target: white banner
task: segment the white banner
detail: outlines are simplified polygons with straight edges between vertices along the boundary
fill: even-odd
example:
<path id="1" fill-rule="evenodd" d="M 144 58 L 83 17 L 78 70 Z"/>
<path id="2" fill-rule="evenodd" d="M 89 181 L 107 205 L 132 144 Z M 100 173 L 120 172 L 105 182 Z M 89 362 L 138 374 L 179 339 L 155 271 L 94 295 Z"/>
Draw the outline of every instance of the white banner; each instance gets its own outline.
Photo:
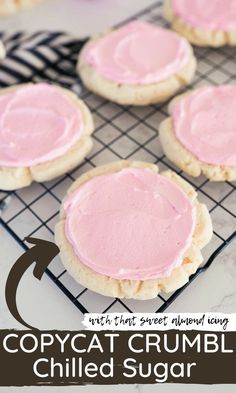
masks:
<path id="1" fill-rule="evenodd" d="M 209 331 L 225 332 L 226 331 L 236 331 L 236 314 L 212 313 L 109 313 L 105 314 L 93 313 L 85 314 L 83 322 L 85 329 L 97 331 L 104 330 L 152 330 L 163 331 L 174 329 L 184 331 L 188 330 Z"/>

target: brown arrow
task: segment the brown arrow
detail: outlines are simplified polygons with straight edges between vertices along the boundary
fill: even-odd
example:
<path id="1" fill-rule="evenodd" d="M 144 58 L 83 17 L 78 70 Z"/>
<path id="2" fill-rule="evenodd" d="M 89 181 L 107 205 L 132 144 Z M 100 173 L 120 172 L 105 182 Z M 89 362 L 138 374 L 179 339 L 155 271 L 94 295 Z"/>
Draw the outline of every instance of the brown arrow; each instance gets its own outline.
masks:
<path id="1" fill-rule="evenodd" d="M 31 329 L 35 329 L 25 322 L 20 315 L 17 306 L 16 298 L 18 286 L 22 277 L 28 268 L 35 262 L 36 264 L 33 273 L 34 277 L 41 281 L 41 279 L 48 266 L 53 259 L 59 252 L 59 248 L 53 243 L 45 240 L 29 237 L 28 236 L 25 240 L 29 243 L 33 244 L 34 246 L 28 250 L 21 256 L 18 259 L 15 263 L 10 272 L 7 279 L 5 291 L 6 302 L 9 310 L 16 320 L 26 327 Z"/>

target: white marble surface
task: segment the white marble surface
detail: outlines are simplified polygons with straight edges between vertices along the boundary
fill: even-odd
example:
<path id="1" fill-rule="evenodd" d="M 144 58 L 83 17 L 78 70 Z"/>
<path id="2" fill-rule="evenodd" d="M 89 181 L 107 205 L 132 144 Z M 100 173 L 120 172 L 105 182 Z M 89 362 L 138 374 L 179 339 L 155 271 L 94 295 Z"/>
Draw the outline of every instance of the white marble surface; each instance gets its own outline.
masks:
<path id="1" fill-rule="evenodd" d="M 49 0 L 35 9 L 28 10 L 9 18 L 5 18 L 0 21 L 0 29 L 6 29 L 12 31 L 21 29 L 30 30 L 49 28 L 70 31 L 74 35 L 82 36 L 102 30 L 126 18 L 143 7 L 147 6 L 154 2 L 149 0 Z M 197 278 L 195 282 L 188 288 L 168 310 L 174 312 L 189 311 L 193 312 L 209 311 L 236 312 L 236 242 L 230 245 L 222 255 L 216 259 L 212 267 L 204 274 Z M 47 277 L 43 278 L 42 283 L 32 279 L 31 272 L 27 272 L 19 288 L 18 299 L 19 309 L 23 317 L 30 323 L 44 329 L 56 328 L 61 329 L 81 329 L 81 315 L 77 310 Z M 4 302 L 4 288 L 7 275 L 13 263 L 22 252 L 20 246 L 0 227 L 1 262 L 0 289 L 0 328 L 16 328 L 20 327 L 11 316 Z M 169 393 L 173 391 L 177 392 L 220 392 L 224 389 L 227 393 L 235 392 L 235 385 L 220 386 L 168 385 L 151 386 L 147 385 L 134 385 L 127 387 L 123 385 L 112 387 L 113 392 L 123 392 L 127 390 L 131 393 L 139 392 L 143 393 L 156 391 Z M 32 393 L 40 391 L 45 393 L 53 391 L 61 391 L 66 392 L 77 391 L 78 387 L 68 388 L 44 388 L 14 388 L 10 389 L 0 388 L 1 392 L 17 392 L 26 391 Z M 110 391 L 110 387 L 96 387 L 88 386 L 83 388 L 84 392 L 101 392 Z"/>
<path id="2" fill-rule="evenodd" d="M 26 30 L 31 31 L 48 29 L 62 31 L 68 31 L 75 35 L 81 37 L 96 33 L 116 24 L 132 15 L 142 9 L 147 7 L 155 2 L 154 0 L 43 0 L 42 4 L 40 4 L 35 8 L 24 10 L 13 16 L 2 18 L 0 22 L 0 29 L 6 29 L 10 31 L 21 30 Z"/>

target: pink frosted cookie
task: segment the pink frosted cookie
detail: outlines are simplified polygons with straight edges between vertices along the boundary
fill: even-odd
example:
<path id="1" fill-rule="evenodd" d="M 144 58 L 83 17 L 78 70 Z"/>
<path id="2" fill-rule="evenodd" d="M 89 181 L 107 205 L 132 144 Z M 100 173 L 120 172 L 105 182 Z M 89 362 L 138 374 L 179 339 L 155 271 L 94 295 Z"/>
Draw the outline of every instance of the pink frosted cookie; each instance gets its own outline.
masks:
<path id="1" fill-rule="evenodd" d="M 68 191 L 61 208 L 60 222 L 56 225 L 55 232 L 56 241 L 61 251 L 61 258 L 67 270 L 78 282 L 92 290 L 107 296 L 122 297 L 141 299 L 154 298 L 161 291 L 170 292 L 184 285 L 202 262 L 201 250 L 210 240 L 212 233 L 211 221 L 206 206 L 198 202 L 197 195 L 191 186 L 173 172 L 168 171 L 158 174 L 158 166 L 142 162 L 120 161 L 114 163 L 98 167 L 81 176 Z"/>
<path id="2" fill-rule="evenodd" d="M 170 105 L 170 111 L 171 117 L 163 121 L 160 126 L 160 136 L 164 151 L 168 158 L 187 173 L 193 176 L 198 176 L 203 172 L 209 179 L 217 181 L 228 180 L 236 180 L 236 85 L 223 85 L 218 87 L 210 86 L 199 88 L 188 93 L 175 98 Z"/>
<path id="3" fill-rule="evenodd" d="M 84 158 L 92 148 L 91 134 L 93 130 L 93 123 L 91 115 L 84 103 L 68 90 L 58 87 L 43 83 L 14 86 L 13 88 L 2 89 L 0 93 L 0 190 L 12 190 L 27 186 L 34 180 L 40 182 L 50 180 L 61 175 L 77 166 Z"/>
<path id="4" fill-rule="evenodd" d="M 218 47 L 226 45 L 236 46 L 236 0 L 230 0 L 165 0 L 163 12 L 166 19 L 170 22 L 173 29 L 186 38 L 192 43 L 201 46 L 207 46 Z"/>
<path id="5" fill-rule="evenodd" d="M 144 105 L 162 102 L 172 96 L 181 88 L 190 83 L 195 73 L 196 67 L 196 63 L 191 46 L 185 39 L 170 31 L 146 22 L 136 21 L 127 24 L 102 36 L 90 40 L 84 47 L 79 57 L 78 70 L 83 82 L 88 89 L 112 101 L 125 105 Z"/>

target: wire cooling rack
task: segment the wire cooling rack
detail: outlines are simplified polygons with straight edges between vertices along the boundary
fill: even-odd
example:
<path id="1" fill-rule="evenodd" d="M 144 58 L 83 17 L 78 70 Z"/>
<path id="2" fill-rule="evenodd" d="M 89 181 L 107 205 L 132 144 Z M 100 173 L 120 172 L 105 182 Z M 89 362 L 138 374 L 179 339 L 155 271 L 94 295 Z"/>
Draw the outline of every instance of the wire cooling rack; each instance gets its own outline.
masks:
<path id="1" fill-rule="evenodd" d="M 8 57 L 0 67 L 0 86 L 33 81 L 51 81 L 72 89 L 84 100 L 92 111 L 96 127 L 94 135 L 94 149 L 85 162 L 71 172 L 56 180 L 41 184 L 34 184 L 28 188 L 10 193 L 0 192 L 0 208 L 1 214 L 0 223 L 25 250 L 29 249 L 24 239 L 29 236 L 53 240 L 54 225 L 58 220 L 58 214 L 61 201 L 71 183 L 81 174 L 98 165 L 119 159 L 143 160 L 159 164 L 160 170 L 171 169 L 175 171 L 188 181 L 197 189 L 200 201 L 205 202 L 211 213 L 215 233 L 211 242 L 204 250 L 205 263 L 184 287 L 169 295 L 160 295 L 156 298 L 145 302 L 115 299 L 101 296 L 77 284 L 64 269 L 59 257 L 55 258 L 47 271 L 49 277 L 75 305 L 82 312 L 137 312 L 141 311 L 158 312 L 164 311 L 191 282 L 211 265 L 216 257 L 236 236 L 236 187 L 232 182 L 212 183 L 202 176 L 195 179 L 187 176 L 177 168 L 163 155 L 158 136 L 158 124 L 167 116 L 167 105 L 154 105 L 143 107 L 123 107 L 109 102 L 89 92 L 82 87 L 79 79 L 74 70 L 78 53 L 83 43 L 61 33 L 40 32 L 30 36 L 19 32 L 10 36 L 3 33 L 0 36 L 8 48 Z M 198 70 L 191 88 L 207 84 L 235 83 L 235 54 L 232 48 L 225 47 L 219 49 L 195 48 L 195 54 L 198 59 Z M 161 1 L 157 2 L 130 19 L 146 20 L 159 25 L 167 26 L 161 15 Z"/>

